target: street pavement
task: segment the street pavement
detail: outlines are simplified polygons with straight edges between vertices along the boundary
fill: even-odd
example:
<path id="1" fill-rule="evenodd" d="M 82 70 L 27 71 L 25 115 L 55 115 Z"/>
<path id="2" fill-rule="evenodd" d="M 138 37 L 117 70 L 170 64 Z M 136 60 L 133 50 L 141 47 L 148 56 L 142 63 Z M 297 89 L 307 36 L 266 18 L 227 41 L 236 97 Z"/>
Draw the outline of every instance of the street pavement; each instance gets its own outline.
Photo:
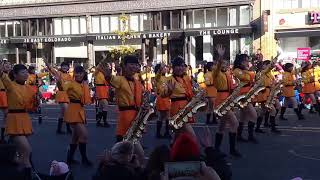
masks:
<path id="1" fill-rule="evenodd" d="M 307 120 L 302 121 L 298 121 L 292 110 L 288 110 L 286 114 L 289 121 L 278 121 L 279 127 L 282 131 L 282 135 L 276 135 L 269 132 L 265 134 L 261 134 L 257 135 L 260 142 L 258 145 L 252 144 L 238 144 L 238 148 L 244 157 L 240 159 L 235 159 L 228 157 L 233 171 L 233 180 L 290 180 L 295 177 L 301 177 L 305 180 L 320 180 L 320 174 L 319 168 L 320 158 L 320 116 L 317 114 L 310 114 L 306 111 L 304 111 Z M 34 120 L 33 125 L 34 129 L 34 133 L 30 138 L 33 149 L 33 159 L 36 169 L 42 173 L 48 173 L 50 168 L 50 163 L 52 160 L 65 161 L 68 145 L 70 141 L 70 135 L 56 135 L 57 118 L 59 114 L 59 106 L 55 105 L 44 105 L 42 109 L 43 122 L 40 126 L 37 122 L 37 116 L 33 114 Z M 73 166 L 72 169 L 76 180 L 90 180 L 97 167 L 97 155 L 101 154 L 105 148 L 111 148 L 115 141 L 115 127 L 117 111 L 115 106 L 110 106 L 110 110 L 108 119 L 112 125 L 110 128 L 97 128 L 95 125 L 95 110 L 94 106 L 88 106 L 87 111 L 89 138 L 88 151 L 89 157 L 96 165 L 91 168 L 87 168 L 80 165 Z M 146 152 L 147 157 L 154 147 L 164 144 L 169 144 L 169 140 L 159 140 L 155 138 L 155 122 L 153 119 L 148 126 L 147 131 L 142 140 L 143 145 L 147 147 Z M 194 126 L 196 133 L 201 136 L 204 126 L 205 115 L 201 112 L 196 118 L 198 122 Z M 225 134 L 222 150 L 228 153 L 228 138 Z M 216 126 L 210 126 L 212 133 L 216 132 Z M 80 155 L 77 151 L 76 158 L 80 160 Z"/>

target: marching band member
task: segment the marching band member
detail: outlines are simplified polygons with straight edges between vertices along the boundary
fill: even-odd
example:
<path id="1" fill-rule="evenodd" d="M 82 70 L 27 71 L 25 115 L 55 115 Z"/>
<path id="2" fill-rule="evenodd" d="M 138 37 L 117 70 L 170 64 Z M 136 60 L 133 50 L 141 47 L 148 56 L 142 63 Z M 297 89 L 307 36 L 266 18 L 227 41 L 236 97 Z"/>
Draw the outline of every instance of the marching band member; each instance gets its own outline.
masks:
<path id="1" fill-rule="evenodd" d="M 236 56 L 236 58 L 234 62 L 233 72 L 234 76 L 240 80 L 242 82 L 247 84 L 243 87 L 242 87 L 240 91 L 240 95 L 242 95 L 248 93 L 254 84 L 255 73 L 253 71 L 249 71 L 249 58 L 247 54 L 241 54 Z M 238 135 L 238 141 L 246 142 L 247 140 L 246 140 L 242 137 L 242 133 L 244 124 L 244 122 L 249 121 L 248 123 L 248 141 L 254 143 L 258 143 L 257 139 L 254 136 L 254 128 L 257 118 L 257 113 L 252 103 L 249 103 L 246 107 L 240 110 L 240 119 L 237 137 Z"/>
<path id="2" fill-rule="evenodd" d="M 172 117 L 176 114 L 187 105 L 194 95 L 192 89 L 192 81 L 189 76 L 185 72 L 185 68 L 186 68 L 184 59 L 180 57 L 178 57 L 173 60 L 172 64 L 173 74 L 172 76 L 168 77 L 167 81 L 161 89 L 161 97 L 165 98 L 166 97 L 170 97 L 171 101 L 170 116 Z M 187 131 L 195 136 L 194 130 L 192 128 L 190 124 L 185 124 L 183 128 L 181 129 Z M 189 122 L 193 122 L 194 120 L 195 119 L 191 118 L 190 117 Z"/>
<path id="3" fill-rule="evenodd" d="M 315 61 L 314 64 L 314 68 L 315 84 L 315 96 L 317 103 L 317 109 L 316 109 L 320 116 L 320 61 Z"/>
<path id="4" fill-rule="evenodd" d="M 217 95 L 217 90 L 214 86 L 213 81 L 212 72 L 214 64 L 213 62 L 209 62 L 205 65 L 204 74 L 205 72 L 204 76 L 206 89 L 208 101 L 208 104 L 206 120 L 206 124 L 217 124 L 215 113 L 213 112 L 214 102 Z M 212 113 L 212 121 L 210 121 L 211 115 Z"/>
<path id="5" fill-rule="evenodd" d="M 95 85 L 95 94 L 98 101 L 99 108 L 96 121 L 97 121 L 97 126 L 100 127 L 98 126 L 110 127 L 109 123 L 107 122 L 108 108 L 109 89 L 107 85 L 107 83 L 105 79 L 104 74 L 97 69 L 94 73 Z M 104 125 L 101 124 L 101 120 L 103 120 Z"/>
<path id="6" fill-rule="evenodd" d="M 33 132 L 31 119 L 27 111 L 29 110 L 31 102 L 33 101 L 34 93 L 30 86 L 26 84 L 28 76 L 28 72 L 26 67 L 22 64 L 18 64 L 14 66 L 12 71 L 8 75 L 4 73 L 4 63 L 3 60 L 0 64 L 0 76 L 7 93 L 8 107 L 8 112 L 6 122 L 6 134 L 9 135 L 13 143 L 17 146 L 18 152 L 20 155 L 19 163 L 25 168 L 25 172 L 27 176 L 31 176 L 31 168 L 32 166 L 30 161 L 31 153 L 31 147 L 28 138 Z"/>
<path id="7" fill-rule="evenodd" d="M 60 129 L 62 129 L 64 113 L 67 108 L 69 102 L 70 102 L 67 94 L 65 90 L 61 89 L 63 87 L 60 87 L 60 90 L 58 87 L 58 91 L 55 98 L 56 102 L 60 104 L 61 111 L 60 112 L 60 116 L 58 119 L 58 123 L 56 133 L 59 134 L 63 134 L 64 132 Z M 54 68 L 49 65 L 51 64 L 46 63 L 46 65 L 48 68 L 49 72 L 55 76 L 56 77 L 61 77 L 61 81 L 63 81 L 63 83 L 69 81 L 73 81 L 73 76 L 71 76 L 68 72 L 70 68 L 70 67 L 69 63 L 65 62 L 62 62 L 61 65 L 60 70 L 58 71 Z M 66 124 L 67 129 L 67 133 L 72 134 L 72 131 L 69 124 Z"/>
<path id="8" fill-rule="evenodd" d="M 5 87 L 1 79 L 0 80 L 0 109 L 2 110 L 3 116 L 3 120 L 1 124 L 1 136 L 0 143 L 6 142 L 5 141 L 5 131 L 6 119 L 8 111 L 8 106 L 7 95 Z M 11 68 L 11 66 L 10 62 L 6 61 L 3 61 L 3 74 L 7 74 L 6 75 L 10 72 Z"/>
<path id="9" fill-rule="evenodd" d="M 123 140 L 123 136 L 125 135 L 127 131 L 130 127 L 136 116 L 142 103 L 143 86 L 140 80 L 137 79 L 136 76 L 140 69 L 140 65 L 137 57 L 130 55 L 123 57 L 123 67 L 122 76 L 112 75 L 112 71 L 108 67 L 104 67 L 100 63 L 99 68 L 104 72 L 106 80 L 115 88 L 117 103 L 119 110 L 119 115 L 116 130 L 116 141 L 119 142 Z"/>
<path id="10" fill-rule="evenodd" d="M 298 108 L 298 103 L 295 97 L 295 87 L 298 83 L 298 80 L 297 82 L 295 74 L 293 71 L 294 65 L 291 63 L 287 63 L 284 65 L 283 82 L 283 87 L 282 89 L 283 95 L 285 98 L 285 102 L 281 109 L 280 119 L 283 120 L 287 120 L 284 116 L 286 109 L 290 103 L 294 109 L 294 111 L 296 114 L 299 120 L 303 120 L 304 118 L 304 117 L 301 113 Z"/>
<path id="11" fill-rule="evenodd" d="M 60 73 L 54 74 L 58 82 L 57 85 L 67 93 L 70 102 L 65 111 L 64 116 L 64 121 L 69 124 L 70 124 L 73 129 L 72 137 L 69 149 L 67 155 L 67 163 L 70 165 L 76 163 L 73 156 L 79 144 L 79 149 L 82 159 L 82 163 L 87 166 L 91 166 L 93 164 L 89 160 L 87 156 L 87 150 L 88 134 L 87 129 L 85 125 L 86 121 L 86 116 L 84 106 L 90 104 L 91 100 L 89 87 L 87 83 L 87 76 L 86 72 L 82 66 L 76 66 L 74 69 L 74 80 L 70 81 L 65 81 Z"/>
<path id="12" fill-rule="evenodd" d="M 158 64 L 155 66 L 155 70 L 156 76 L 155 75 L 156 88 L 157 96 L 156 107 L 160 114 L 159 119 L 157 122 L 156 137 L 159 138 L 169 138 L 171 137 L 169 131 L 169 122 L 168 120 L 170 107 L 171 105 L 170 97 L 162 98 L 160 94 L 161 92 L 161 88 L 163 88 L 163 84 L 165 83 L 167 79 L 166 75 L 167 71 L 167 67 L 163 64 Z M 165 123 L 165 131 L 164 135 L 161 135 L 161 128 L 164 121 Z"/>
<path id="13" fill-rule="evenodd" d="M 314 70 L 311 63 L 305 61 L 304 63 L 303 61 L 301 73 L 303 84 L 302 88 L 302 92 L 304 95 L 304 102 L 309 98 L 311 99 L 312 105 L 310 109 L 310 113 L 315 113 L 313 110 L 313 108 L 318 109 L 317 106 L 317 102 L 314 94 L 315 94 L 316 89 L 315 88 L 315 81 Z M 302 108 L 301 109 L 302 111 Z"/>
<path id="14" fill-rule="evenodd" d="M 206 87 L 205 76 L 205 72 L 204 74 L 203 69 L 198 69 L 197 80 L 198 85 L 199 83 L 200 88 L 205 89 Z"/>
<path id="15" fill-rule="evenodd" d="M 256 99 L 256 102 L 260 104 L 259 111 L 259 115 L 257 119 L 257 122 L 255 132 L 260 133 L 265 133 L 264 131 L 260 129 L 263 120 L 263 116 L 264 114 L 265 121 L 264 125 L 265 127 L 269 127 L 270 125 L 271 123 L 271 132 L 277 133 L 281 132 L 276 128 L 275 123 L 275 117 L 277 113 L 277 109 L 281 107 L 279 101 L 276 101 L 274 106 L 272 106 L 269 110 L 265 105 L 265 104 L 267 100 L 270 95 L 270 90 L 271 86 L 275 85 L 276 82 L 274 77 L 272 74 L 271 70 L 273 67 L 271 64 L 270 70 L 266 69 L 270 66 L 271 62 L 270 60 L 265 60 L 265 61 L 258 63 L 258 72 L 267 71 L 259 78 L 263 78 L 263 84 L 265 88 L 265 90 L 259 93 Z M 269 123 L 269 117 L 270 119 L 270 124 Z"/>
<path id="16" fill-rule="evenodd" d="M 152 85 L 152 78 L 155 76 L 153 75 L 155 74 L 151 73 L 151 68 L 149 66 L 145 66 L 143 69 L 143 70 L 140 75 L 141 75 L 141 79 L 144 83 L 144 89 L 150 92 L 151 92 L 152 88 L 153 88 Z"/>
<path id="17" fill-rule="evenodd" d="M 222 103 L 229 97 L 233 89 L 233 79 L 231 73 L 228 71 L 229 67 L 229 62 L 225 60 L 223 60 L 223 56 L 225 51 L 225 49 L 218 45 L 217 50 L 220 56 L 218 60 L 217 66 L 213 69 L 212 74 L 212 79 L 214 87 L 217 89 L 217 95 L 215 99 L 215 104 L 214 102 L 215 107 L 219 106 Z M 229 110 L 225 115 L 220 118 L 218 131 L 215 136 L 215 149 L 220 150 L 220 147 L 222 143 L 224 131 L 225 131 L 226 126 L 227 122 L 230 125 L 229 130 L 229 138 L 230 154 L 233 156 L 237 157 L 241 157 L 241 155 L 236 148 L 236 139 L 238 126 L 239 124 L 236 116 L 233 110 Z"/>

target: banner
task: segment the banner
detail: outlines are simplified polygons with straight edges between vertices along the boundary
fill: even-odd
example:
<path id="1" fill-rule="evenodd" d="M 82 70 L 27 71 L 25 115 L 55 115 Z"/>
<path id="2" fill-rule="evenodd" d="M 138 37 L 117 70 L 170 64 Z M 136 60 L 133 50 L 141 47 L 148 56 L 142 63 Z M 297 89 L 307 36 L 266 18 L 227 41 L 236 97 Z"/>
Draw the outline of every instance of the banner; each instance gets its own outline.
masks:
<path id="1" fill-rule="evenodd" d="M 306 61 L 310 60 L 311 50 L 311 48 L 297 48 L 297 60 L 301 60 Z"/>

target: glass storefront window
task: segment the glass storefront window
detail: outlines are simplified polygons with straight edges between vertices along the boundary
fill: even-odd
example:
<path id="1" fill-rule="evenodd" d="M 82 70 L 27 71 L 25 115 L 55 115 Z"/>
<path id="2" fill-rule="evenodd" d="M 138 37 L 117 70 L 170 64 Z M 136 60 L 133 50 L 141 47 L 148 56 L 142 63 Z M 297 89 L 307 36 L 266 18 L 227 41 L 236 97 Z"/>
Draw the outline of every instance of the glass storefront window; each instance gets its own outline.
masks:
<path id="1" fill-rule="evenodd" d="M 151 18 L 150 18 L 149 14 L 141 14 L 140 17 L 140 31 L 147 31 L 151 30 L 151 25 L 150 27 L 151 22 Z"/>
<path id="2" fill-rule="evenodd" d="M 193 11 L 187 11 L 184 13 L 186 13 L 185 17 L 186 15 L 186 28 L 188 28 L 188 29 L 193 27 Z"/>
<path id="3" fill-rule="evenodd" d="M 12 21 L 8 21 L 6 22 L 6 26 L 7 32 L 6 37 L 12 37 L 13 35 L 13 22 Z"/>
<path id="4" fill-rule="evenodd" d="M 237 8 L 229 8 L 229 26 L 237 26 Z"/>
<path id="5" fill-rule="evenodd" d="M 28 20 L 22 20 L 22 25 L 21 23 L 22 27 L 22 36 L 29 36 L 29 24 Z"/>
<path id="6" fill-rule="evenodd" d="M 130 17 L 130 30 L 135 31 L 139 31 L 139 15 L 137 14 L 131 14 Z"/>
<path id="7" fill-rule="evenodd" d="M 151 13 L 152 15 L 152 30 L 161 30 L 160 23 L 161 25 L 160 17 L 161 17 L 159 12 L 153 12 Z"/>
<path id="8" fill-rule="evenodd" d="M 15 32 L 14 36 L 21 36 L 21 22 L 19 21 L 15 21 L 14 24 Z"/>
<path id="9" fill-rule="evenodd" d="M 239 25 L 248 25 L 250 22 L 250 6 L 240 6 L 240 20 Z"/>
<path id="10" fill-rule="evenodd" d="M 63 34 L 67 35 L 71 34 L 71 25 L 70 18 L 63 18 Z"/>
<path id="11" fill-rule="evenodd" d="M 107 16 L 101 16 L 101 33 L 109 33 L 110 32 L 109 17 Z"/>
<path id="12" fill-rule="evenodd" d="M 60 18 L 56 18 L 58 19 L 54 19 L 54 35 L 62 35 L 62 19 Z"/>
<path id="13" fill-rule="evenodd" d="M 218 8 L 217 11 L 217 26 L 219 27 L 223 27 L 227 26 L 228 16 L 228 9 L 226 8 Z"/>
<path id="14" fill-rule="evenodd" d="M 162 26 L 162 30 L 167 30 L 171 29 L 170 20 L 170 11 L 163 11 L 162 13 L 161 11 Z"/>
<path id="15" fill-rule="evenodd" d="M 207 9 L 206 12 L 206 20 L 205 27 L 215 27 L 217 26 L 216 21 L 216 9 Z"/>
<path id="16" fill-rule="evenodd" d="M 29 20 L 30 24 L 29 23 L 30 27 L 30 35 L 33 36 L 37 36 L 38 27 L 37 23 L 37 19 L 33 19 Z"/>
<path id="17" fill-rule="evenodd" d="M 92 23 L 91 32 L 94 33 L 100 33 L 100 16 L 95 16 L 93 17 L 92 18 Z"/>
<path id="18" fill-rule="evenodd" d="M 79 29 L 79 18 L 78 17 L 75 17 L 71 18 L 71 34 L 79 34 L 80 30 Z"/>
<path id="19" fill-rule="evenodd" d="M 45 32 L 45 19 L 40 19 L 38 20 L 39 22 L 39 34 L 37 35 L 42 36 L 46 35 Z"/>
<path id="20" fill-rule="evenodd" d="M 52 29 L 53 31 L 53 26 L 52 19 L 46 19 L 46 35 L 53 35 Z"/>
<path id="21" fill-rule="evenodd" d="M 0 37 L 6 37 L 6 31 L 5 28 L 6 30 L 6 26 L 5 22 L 0 22 Z"/>
<path id="22" fill-rule="evenodd" d="M 80 33 L 82 34 L 86 34 L 87 32 L 87 30 L 86 17 L 80 17 Z"/>
<path id="23" fill-rule="evenodd" d="M 180 29 L 181 27 L 181 11 L 172 11 L 172 25 L 171 29 Z"/>
<path id="24" fill-rule="evenodd" d="M 115 31 L 119 30 L 119 17 L 117 16 L 110 16 L 111 27 L 110 30 L 111 32 L 115 32 Z"/>
<path id="25" fill-rule="evenodd" d="M 121 21 L 119 17 L 120 29 L 121 30 L 125 30 L 126 32 L 129 28 L 129 22 L 128 21 L 122 22 Z M 124 23 L 125 23 L 125 24 L 124 25 Z"/>
<path id="26" fill-rule="evenodd" d="M 204 27 L 204 10 L 194 10 L 194 23 L 193 28 L 200 28 Z"/>

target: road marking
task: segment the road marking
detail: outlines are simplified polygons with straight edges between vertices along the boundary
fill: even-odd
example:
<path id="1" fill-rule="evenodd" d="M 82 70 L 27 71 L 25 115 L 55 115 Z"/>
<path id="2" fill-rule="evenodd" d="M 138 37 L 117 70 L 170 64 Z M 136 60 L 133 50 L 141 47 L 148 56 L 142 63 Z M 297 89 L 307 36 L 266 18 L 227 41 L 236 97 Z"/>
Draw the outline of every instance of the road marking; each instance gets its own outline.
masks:
<path id="1" fill-rule="evenodd" d="M 289 150 L 288 152 L 293 155 L 297 157 L 303 158 L 304 159 L 313 160 L 320 161 L 320 159 L 318 158 L 311 157 L 302 155 L 297 153 L 293 150 Z"/>

